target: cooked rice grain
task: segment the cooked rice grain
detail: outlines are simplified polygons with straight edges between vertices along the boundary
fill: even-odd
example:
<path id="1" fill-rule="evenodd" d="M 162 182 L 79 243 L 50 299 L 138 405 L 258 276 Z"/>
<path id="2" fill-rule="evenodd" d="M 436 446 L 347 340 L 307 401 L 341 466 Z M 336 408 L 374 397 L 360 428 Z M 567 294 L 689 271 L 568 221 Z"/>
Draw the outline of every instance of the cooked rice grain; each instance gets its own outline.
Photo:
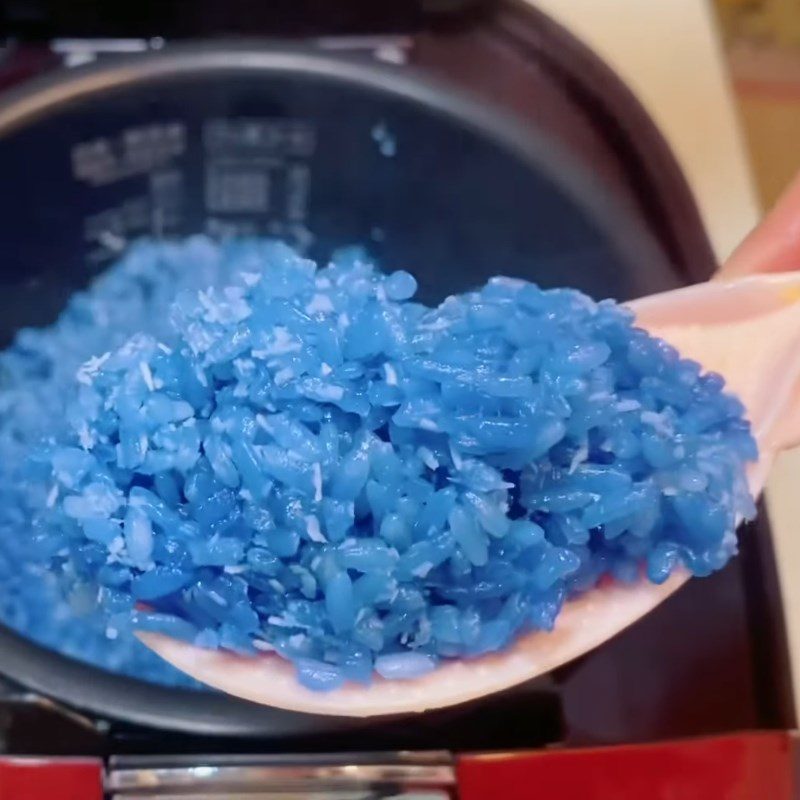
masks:
<path id="1" fill-rule="evenodd" d="M 0 588 L 4 621 L 57 649 L 83 630 L 79 612 L 114 638 L 95 636 L 82 655 L 111 669 L 153 675 L 128 657 L 134 629 L 156 630 L 206 646 L 253 654 L 269 649 L 296 663 L 300 682 L 320 691 L 379 675 L 400 679 L 426 674 L 442 659 L 474 656 L 501 649 L 524 631 L 552 629 L 563 601 L 605 576 L 663 581 L 679 563 L 701 576 L 719 569 L 736 553 L 736 522 L 755 513 L 743 470 L 758 454 L 742 404 L 724 391 L 723 381 L 633 325 L 632 314 L 609 300 L 599 304 L 572 290 L 545 291 L 520 280 L 495 278 L 477 292 L 451 297 L 434 310 L 411 301 L 417 283 L 408 272 L 383 275 L 352 250 L 321 270 L 280 243 L 255 240 L 217 244 L 195 237 L 179 244 L 140 243 L 85 293 L 76 296 L 57 323 L 44 331 L 22 331 L 0 360 L 5 379 L 0 398 L 4 511 L 0 512 L 0 569 L 19 576 Z"/>

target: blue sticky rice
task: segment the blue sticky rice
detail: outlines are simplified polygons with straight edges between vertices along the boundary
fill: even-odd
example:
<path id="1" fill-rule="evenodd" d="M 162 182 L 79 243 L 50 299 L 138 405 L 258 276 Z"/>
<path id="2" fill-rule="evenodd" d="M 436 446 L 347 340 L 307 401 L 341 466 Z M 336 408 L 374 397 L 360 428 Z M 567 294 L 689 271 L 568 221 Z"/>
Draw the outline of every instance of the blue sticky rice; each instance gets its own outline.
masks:
<path id="1" fill-rule="evenodd" d="M 524 632 L 551 629 L 565 600 L 605 579 L 664 581 L 679 564 L 701 577 L 719 569 L 736 553 L 736 523 L 755 514 L 744 469 L 758 454 L 741 402 L 724 391 L 724 381 L 633 325 L 632 313 L 610 301 L 597 303 L 573 290 L 543 290 L 519 279 L 495 278 L 478 291 L 449 298 L 434 310 L 413 301 L 417 281 L 406 271 L 383 275 L 357 250 L 343 252 L 322 270 L 281 243 L 262 240 L 213 242 L 198 236 L 177 244 L 141 242 L 85 292 L 76 295 L 51 329 L 21 331 L 0 362 L 0 617 L 6 624 L 51 647 L 112 670 L 172 684 L 182 680 L 135 641 L 134 630 L 158 631 L 202 646 L 244 653 L 274 652 L 295 664 L 301 684 L 326 691 L 351 681 L 412 678 L 429 673 L 442 659 L 472 657 L 502 649 Z"/>

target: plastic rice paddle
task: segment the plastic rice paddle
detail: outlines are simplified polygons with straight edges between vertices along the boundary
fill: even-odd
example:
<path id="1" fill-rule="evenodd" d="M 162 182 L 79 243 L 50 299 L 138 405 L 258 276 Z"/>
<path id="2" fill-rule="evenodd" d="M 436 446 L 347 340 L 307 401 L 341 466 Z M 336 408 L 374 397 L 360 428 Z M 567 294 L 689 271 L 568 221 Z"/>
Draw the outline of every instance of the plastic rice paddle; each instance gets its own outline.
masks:
<path id="1" fill-rule="evenodd" d="M 377 676 L 370 686 L 351 683 L 329 692 L 314 692 L 298 683 L 294 665 L 269 652 L 251 658 L 217 650 L 207 650 L 155 634 L 140 634 L 141 639 L 160 656 L 180 670 L 219 690 L 262 704 L 317 714 L 367 716 L 420 711 L 457 704 L 512 687 L 549 671 L 593 649 L 649 612 L 689 579 L 686 571 L 677 571 L 659 586 L 643 578 L 631 585 L 608 581 L 566 603 L 552 632 L 537 632 L 521 636 L 504 650 L 477 658 L 448 660 L 424 676 L 410 680 L 386 680 Z M 677 347 L 682 356 L 700 361 L 704 369 L 720 373 L 745 405 L 759 445 L 760 459 L 748 470 L 748 483 L 754 497 L 761 493 L 775 454 L 800 440 L 800 276 L 794 273 L 751 277 L 730 283 L 708 283 L 643 299 L 632 304 L 638 324 Z"/>

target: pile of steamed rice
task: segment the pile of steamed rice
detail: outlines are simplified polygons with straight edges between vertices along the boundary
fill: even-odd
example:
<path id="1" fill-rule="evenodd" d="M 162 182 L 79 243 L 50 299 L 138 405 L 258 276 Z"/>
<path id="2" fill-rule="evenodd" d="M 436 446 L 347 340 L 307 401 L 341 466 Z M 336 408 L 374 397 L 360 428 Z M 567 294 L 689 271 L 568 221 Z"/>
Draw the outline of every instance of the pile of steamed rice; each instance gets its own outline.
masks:
<path id="1" fill-rule="evenodd" d="M 85 293 L 75 296 L 53 328 L 23 331 L 0 359 L 0 613 L 4 621 L 41 642 L 106 667 L 166 682 L 177 679 L 135 643 L 134 630 L 161 631 L 199 645 L 245 653 L 274 652 L 295 663 L 301 683 L 320 691 L 375 677 L 412 678 L 433 670 L 442 659 L 474 657 L 504 648 L 523 632 L 552 629 L 564 601 L 603 579 L 664 581 L 678 564 L 701 576 L 721 568 L 736 552 L 736 523 L 754 513 L 744 467 L 758 455 L 741 402 L 724 392 L 722 380 L 632 325 L 632 315 L 612 302 L 596 303 L 572 290 L 545 291 L 522 281 L 497 277 L 478 291 L 449 298 L 434 310 L 412 301 L 417 284 L 409 273 L 382 274 L 352 252 L 321 269 L 279 243 L 254 240 L 217 244 L 197 237 L 180 244 L 140 243 Z"/>

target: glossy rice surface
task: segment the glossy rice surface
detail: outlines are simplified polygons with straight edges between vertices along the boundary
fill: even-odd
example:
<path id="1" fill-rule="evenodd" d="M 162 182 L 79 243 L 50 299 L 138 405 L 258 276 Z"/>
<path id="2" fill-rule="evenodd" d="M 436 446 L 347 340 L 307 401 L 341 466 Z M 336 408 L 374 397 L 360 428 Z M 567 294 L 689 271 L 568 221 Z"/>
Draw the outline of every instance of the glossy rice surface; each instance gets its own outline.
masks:
<path id="1" fill-rule="evenodd" d="M 736 553 L 736 519 L 754 515 L 744 467 L 758 455 L 741 402 L 724 391 L 724 382 L 635 326 L 630 312 L 610 301 L 598 303 L 572 290 L 544 290 L 521 280 L 500 278 L 431 309 L 413 301 L 417 281 L 407 271 L 383 275 L 357 250 L 343 252 L 322 269 L 279 243 L 257 240 L 217 243 L 198 237 L 174 244 L 140 243 L 70 304 L 52 328 L 22 331 L 0 359 L 0 618 L 43 644 L 110 669 L 162 682 L 182 680 L 135 641 L 134 630 L 160 631 L 197 644 L 244 653 L 275 652 L 295 663 L 301 684 L 326 691 L 348 682 L 421 677 L 446 659 L 468 658 L 502 649 L 523 632 L 552 629 L 564 601 L 603 579 L 664 581 L 679 563 L 698 576 L 718 570 Z"/>

